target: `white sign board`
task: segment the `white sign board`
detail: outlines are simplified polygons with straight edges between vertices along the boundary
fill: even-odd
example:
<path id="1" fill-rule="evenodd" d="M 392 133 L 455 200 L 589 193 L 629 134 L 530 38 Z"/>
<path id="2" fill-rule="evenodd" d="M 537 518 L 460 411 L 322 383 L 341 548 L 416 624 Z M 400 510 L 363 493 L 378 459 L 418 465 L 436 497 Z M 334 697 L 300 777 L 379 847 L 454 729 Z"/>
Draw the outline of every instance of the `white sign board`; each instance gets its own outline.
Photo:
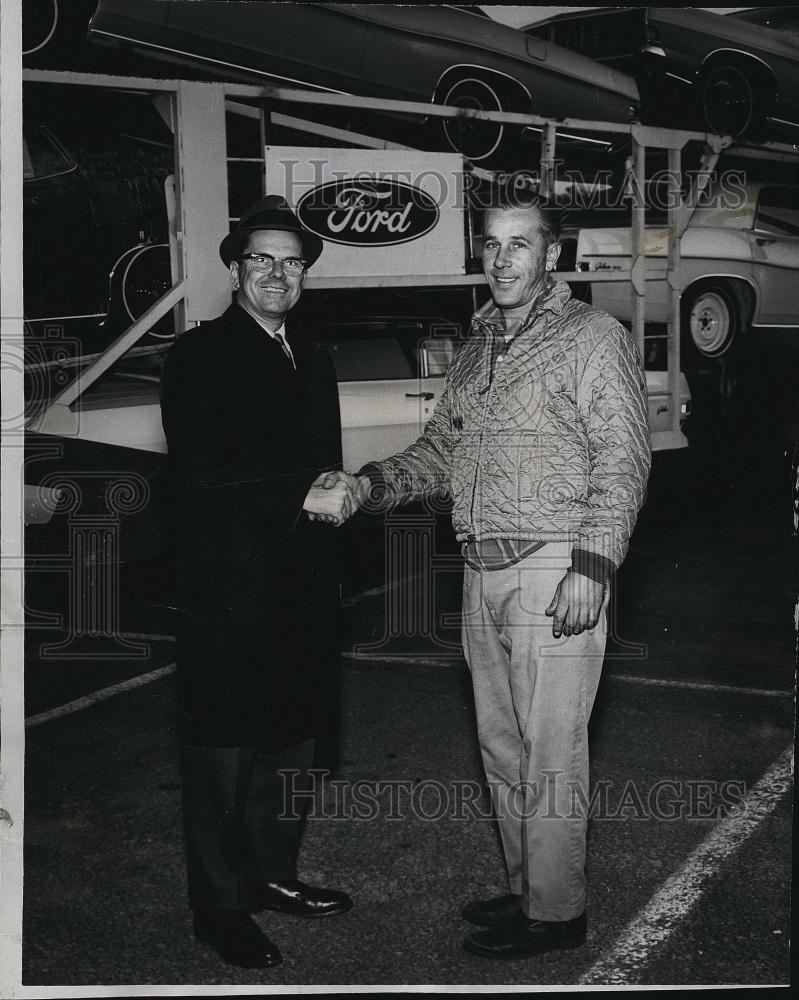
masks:
<path id="1" fill-rule="evenodd" d="M 313 277 L 428 275 L 464 275 L 465 269 L 463 162 L 461 155 L 398 150 L 375 150 L 266 146 L 266 193 L 282 195 L 296 211 L 304 225 L 325 239 L 325 249 L 313 268 Z"/>

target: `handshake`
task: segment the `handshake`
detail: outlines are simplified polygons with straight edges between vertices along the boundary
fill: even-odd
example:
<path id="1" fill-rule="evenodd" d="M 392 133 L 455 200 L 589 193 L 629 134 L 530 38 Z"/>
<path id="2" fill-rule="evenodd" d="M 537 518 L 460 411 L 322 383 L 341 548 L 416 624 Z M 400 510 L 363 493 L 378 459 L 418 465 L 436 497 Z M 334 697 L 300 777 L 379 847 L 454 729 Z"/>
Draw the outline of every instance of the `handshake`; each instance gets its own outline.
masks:
<path id="1" fill-rule="evenodd" d="M 365 476 L 358 476 L 342 471 L 332 471 L 318 475 L 307 494 L 303 507 L 311 521 L 318 520 L 341 527 L 368 499 L 371 481 Z"/>

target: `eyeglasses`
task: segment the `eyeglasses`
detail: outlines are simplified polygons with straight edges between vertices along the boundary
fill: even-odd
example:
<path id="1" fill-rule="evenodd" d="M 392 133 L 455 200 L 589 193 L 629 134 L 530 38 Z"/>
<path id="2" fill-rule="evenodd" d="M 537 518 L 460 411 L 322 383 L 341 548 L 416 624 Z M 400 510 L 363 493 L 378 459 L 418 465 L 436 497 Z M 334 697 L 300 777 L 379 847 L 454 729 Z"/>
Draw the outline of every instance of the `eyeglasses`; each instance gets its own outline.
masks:
<path id="1" fill-rule="evenodd" d="M 302 274 L 307 269 L 307 263 L 304 259 L 296 257 L 276 258 L 271 255 L 263 253 L 244 253 L 239 256 L 239 260 L 249 260 L 257 270 L 270 274 L 278 262 L 285 273 L 292 275 Z"/>

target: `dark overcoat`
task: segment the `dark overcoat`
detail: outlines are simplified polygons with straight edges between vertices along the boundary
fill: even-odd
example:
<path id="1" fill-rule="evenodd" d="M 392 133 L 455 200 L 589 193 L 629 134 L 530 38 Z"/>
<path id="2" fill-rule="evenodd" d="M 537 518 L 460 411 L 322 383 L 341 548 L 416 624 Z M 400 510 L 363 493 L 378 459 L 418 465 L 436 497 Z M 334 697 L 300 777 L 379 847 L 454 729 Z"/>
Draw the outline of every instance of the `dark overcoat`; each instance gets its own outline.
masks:
<path id="1" fill-rule="evenodd" d="M 337 528 L 309 520 L 302 508 L 308 490 L 319 472 L 341 467 L 341 440 L 337 387 L 331 361 L 324 351 L 289 333 L 297 371 L 276 342 L 235 303 L 220 317 L 180 336 L 168 353 L 162 377 L 161 401 L 177 547 L 180 605 L 177 666 L 179 715 L 183 742 L 216 746 L 255 745 L 274 750 L 317 734 L 321 710 L 335 702 L 330 687 L 340 646 L 338 632 L 340 534 Z"/>

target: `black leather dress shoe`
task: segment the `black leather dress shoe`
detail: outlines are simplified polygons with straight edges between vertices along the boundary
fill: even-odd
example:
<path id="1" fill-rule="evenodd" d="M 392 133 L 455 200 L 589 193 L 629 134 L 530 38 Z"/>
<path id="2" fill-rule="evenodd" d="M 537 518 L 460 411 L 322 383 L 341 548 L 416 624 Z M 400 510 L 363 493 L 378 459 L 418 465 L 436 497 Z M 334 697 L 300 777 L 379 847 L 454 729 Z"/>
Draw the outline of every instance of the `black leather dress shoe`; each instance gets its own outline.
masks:
<path id="1" fill-rule="evenodd" d="M 193 927 L 196 940 L 211 946 L 226 963 L 245 968 L 268 968 L 278 964 L 283 960 L 279 950 L 259 928 L 245 911 L 218 909 L 195 910 Z"/>
<path id="2" fill-rule="evenodd" d="M 521 907 L 522 895 L 509 894 L 485 900 L 473 901 L 465 906 L 462 911 L 463 918 L 475 924 L 488 927 L 493 927 L 524 916 Z"/>
<path id="3" fill-rule="evenodd" d="M 269 882 L 264 884 L 260 897 L 260 905 L 264 908 L 288 914 L 309 918 L 319 918 L 343 913 L 352 908 L 353 902 L 344 892 L 309 886 L 298 880 L 286 880 L 279 882 Z"/>
<path id="4" fill-rule="evenodd" d="M 482 957 L 501 959 L 513 959 L 537 956 L 553 950 L 574 948 L 586 943 L 586 913 L 578 917 L 567 921 L 538 921 L 527 918 L 516 920 L 471 935 L 463 942 L 465 950 Z"/>

